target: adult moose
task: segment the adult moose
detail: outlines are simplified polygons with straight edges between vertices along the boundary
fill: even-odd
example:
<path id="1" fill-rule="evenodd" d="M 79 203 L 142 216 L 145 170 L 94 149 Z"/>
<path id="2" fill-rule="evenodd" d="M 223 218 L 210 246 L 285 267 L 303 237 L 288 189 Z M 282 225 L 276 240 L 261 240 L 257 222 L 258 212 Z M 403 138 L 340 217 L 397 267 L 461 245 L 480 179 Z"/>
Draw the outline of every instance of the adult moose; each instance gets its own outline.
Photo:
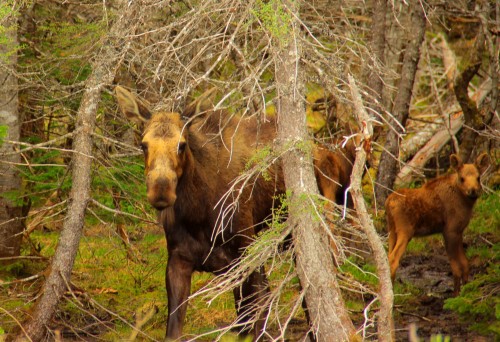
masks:
<path id="1" fill-rule="evenodd" d="M 194 271 L 205 271 L 217 274 L 224 272 L 240 257 L 243 250 L 251 243 L 254 236 L 263 227 L 261 223 L 271 214 L 276 194 L 283 193 L 284 185 L 277 166 L 269 168 L 268 173 L 274 181 L 266 181 L 261 177 L 254 179 L 248 187 L 240 189 L 243 195 L 233 216 L 224 218 L 221 214 L 226 210 L 217 203 L 229 189 L 233 180 L 244 171 L 246 163 L 258 149 L 272 142 L 275 135 L 275 126 L 273 121 L 258 123 L 255 118 L 242 119 L 221 111 L 211 110 L 204 114 L 200 105 L 202 101 L 191 104 L 183 114 L 162 112 L 152 113 L 126 89 L 117 86 L 115 90 L 120 109 L 130 119 L 136 118 L 147 122 L 141 144 L 144 153 L 147 190 L 147 198 L 150 204 L 160 212 L 160 219 L 165 231 L 169 258 L 167 266 L 166 279 L 168 302 L 167 338 L 176 339 L 181 337 L 191 285 L 191 276 Z M 255 317 L 253 312 L 266 295 L 267 283 L 263 270 L 252 272 L 240 287 L 234 290 L 238 319 L 238 323 L 244 326 L 246 322 Z M 254 338 L 258 337 L 263 327 L 262 317 L 257 317 L 254 330 Z M 215 234 L 217 227 L 224 227 L 219 233 Z"/>
<path id="2" fill-rule="evenodd" d="M 458 155 L 451 154 L 450 159 L 451 165 L 456 172 L 442 176 L 428 182 L 420 189 L 402 189 L 391 194 L 385 202 L 387 225 L 389 236 L 389 249 L 388 254 L 392 280 L 394 282 L 397 269 L 401 258 L 413 236 L 424 236 L 442 232 L 444 237 L 445 245 L 451 266 L 454 280 L 454 295 L 458 295 L 461 284 L 468 282 L 469 270 L 468 262 L 463 247 L 463 232 L 468 225 L 472 215 L 472 209 L 481 191 L 480 176 L 489 165 L 489 159 L 486 152 L 478 156 L 474 164 L 464 164 Z"/>

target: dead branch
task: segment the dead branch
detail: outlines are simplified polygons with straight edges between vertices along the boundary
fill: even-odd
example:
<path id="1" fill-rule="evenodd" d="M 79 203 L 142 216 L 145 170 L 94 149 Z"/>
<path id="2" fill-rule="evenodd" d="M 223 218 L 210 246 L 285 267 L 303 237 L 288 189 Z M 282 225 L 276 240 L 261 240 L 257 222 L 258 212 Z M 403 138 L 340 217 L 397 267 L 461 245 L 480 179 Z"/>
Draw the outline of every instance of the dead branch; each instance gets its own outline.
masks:
<path id="1" fill-rule="evenodd" d="M 395 339 L 394 332 L 394 323 L 392 313 L 393 297 L 393 293 L 387 256 L 381 240 L 368 214 L 362 193 L 361 181 L 364 169 L 367 154 L 370 150 L 371 138 L 373 134 L 373 129 L 371 125 L 372 120 L 366 111 L 353 77 L 349 75 L 349 85 L 354 105 L 356 117 L 363 139 L 362 146 L 359 147 L 356 154 L 356 158 L 351 177 L 351 192 L 358 217 L 360 221 L 360 225 L 366 234 L 375 259 L 380 286 L 379 294 L 380 308 L 378 315 L 378 339 L 381 341 L 392 341 Z"/>
<path id="2" fill-rule="evenodd" d="M 445 146 L 451 138 L 457 134 L 464 124 L 464 117 L 463 112 L 460 111 L 444 115 L 450 118 L 442 123 L 446 126 L 436 133 L 435 133 L 429 141 L 415 154 L 411 161 L 404 166 L 398 174 L 395 182 L 395 186 L 399 187 L 404 185 L 410 183 L 415 174 L 419 174 L 429 160 Z M 491 91 L 491 80 L 489 79 L 482 84 L 472 96 L 472 100 L 479 104 L 483 102 L 486 97 Z"/>

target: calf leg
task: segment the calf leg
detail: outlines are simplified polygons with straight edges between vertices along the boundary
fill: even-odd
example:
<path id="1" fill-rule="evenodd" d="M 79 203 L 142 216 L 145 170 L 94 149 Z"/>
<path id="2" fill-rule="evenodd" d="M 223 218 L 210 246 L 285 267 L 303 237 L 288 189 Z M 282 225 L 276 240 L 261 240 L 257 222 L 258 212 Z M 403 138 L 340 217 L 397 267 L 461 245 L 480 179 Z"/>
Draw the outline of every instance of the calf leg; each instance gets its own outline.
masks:
<path id="1" fill-rule="evenodd" d="M 461 233 L 450 232 L 452 233 L 444 233 L 444 237 L 446 249 L 451 267 L 454 280 L 454 295 L 457 296 L 460 291 L 461 284 L 465 284 L 468 280 L 469 272 L 469 267 L 468 263 L 463 246 L 463 237 Z"/>
<path id="2" fill-rule="evenodd" d="M 254 324 L 254 341 L 258 338 L 264 329 L 265 313 L 261 306 L 264 305 L 266 293 L 269 291 L 268 284 L 263 267 L 260 267 L 260 269 L 255 271 L 245 280 L 241 286 L 233 290 L 237 314 L 237 324 L 240 326 L 239 331 L 244 334 L 250 332 L 253 322 Z"/>
<path id="3" fill-rule="evenodd" d="M 168 300 L 167 339 L 177 339 L 182 336 L 182 330 L 187 308 L 187 299 L 190 293 L 191 283 L 191 278 L 193 271 L 193 265 L 189 262 L 187 262 L 178 256 L 174 254 L 169 257 L 167 266 L 166 279 L 166 285 Z"/>
<path id="4" fill-rule="evenodd" d="M 389 245 L 389 255 L 388 255 L 391 274 L 391 279 L 394 284 L 397 269 L 399 266 L 400 260 L 406 249 L 408 244 L 412 237 L 410 234 L 406 234 L 405 232 L 410 230 L 403 229 L 399 229 L 400 232 L 396 234 L 395 230 L 391 231 L 389 237 L 390 240 Z M 391 235 L 393 236 L 392 239 L 393 247 L 391 250 Z"/>

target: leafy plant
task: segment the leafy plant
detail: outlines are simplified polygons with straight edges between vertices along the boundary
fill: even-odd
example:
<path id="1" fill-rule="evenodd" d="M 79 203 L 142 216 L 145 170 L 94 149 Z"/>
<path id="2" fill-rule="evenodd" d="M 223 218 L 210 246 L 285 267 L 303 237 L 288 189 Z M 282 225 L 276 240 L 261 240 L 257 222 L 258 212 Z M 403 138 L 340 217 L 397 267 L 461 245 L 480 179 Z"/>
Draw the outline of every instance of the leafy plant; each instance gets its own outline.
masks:
<path id="1" fill-rule="evenodd" d="M 282 44 L 286 42 L 289 36 L 291 15 L 289 13 L 285 12 L 284 7 L 279 0 L 265 1 L 259 0 L 255 2 L 255 7 L 252 13 L 263 26 L 264 29 L 269 32 L 272 37 L 276 39 Z"/>
<path id="2" fill-rule="evenodd" d="M 2 125 L 0 125 L 0 147 L 3 143 L 3 141 L 6 136 L 7 136 L 8 130 L 8 126 Z"/>
<path id="3" fill-rule="evenodd" d="M 472 328 L 482 333 L 492 333 L 500 337 L 500 266 L 498 261 L 489 266 L 486 273 L 477 275 L 474 280 L 463 286 L 460 296 L 454 298 L 450 298 L 445 301 L 444 308 L 452 310 L 456 312 L 465 320 L 471 323 Z"/>

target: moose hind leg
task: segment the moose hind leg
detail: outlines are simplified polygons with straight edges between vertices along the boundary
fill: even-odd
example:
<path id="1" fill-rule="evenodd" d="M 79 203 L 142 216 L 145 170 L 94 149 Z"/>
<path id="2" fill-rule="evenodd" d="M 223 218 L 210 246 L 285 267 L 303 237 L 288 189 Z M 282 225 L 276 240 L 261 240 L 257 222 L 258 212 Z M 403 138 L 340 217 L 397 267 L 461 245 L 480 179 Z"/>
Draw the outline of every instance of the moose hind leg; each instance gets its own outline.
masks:
<path id="1" fill-rule="evenodd" d="M 403 233 L 396 234 L 395 241 L 393 249 L 389 253 L 389 262 L 392 282 L 394 283 L 397 270 L 399 266 L 400 260 L 406 249 L 408 244 L 412 237 L 411 235 Z"/>
<path id="2" fill-rule="evenodd" d="M 454 280 L 454 295 L 457 296 L 460 291 L 461 285 L 466 283 L 468 281 L 469 271 L 469 265 L 465 253 L 463 246 L 463 237 L 461 233 L 450 232 L 452 233 L 445 233 L 444 236 L 445 244 Z"/>
<path id="3" fill-rule="evenodd" d="M 261 267 L 255 271 L 245 280 L 241 286 L 234 289 L 233 291 L 237 314 L 237 327 L 241 335 L 242 334 L 249 334 L 253 328 L 255 341 L 260 336 L 264 328 L 265 314 L 266 310 L 264 308 L 266 295 L 269 291 L 268 283 L 264 271 L 264 267 Z"/>

